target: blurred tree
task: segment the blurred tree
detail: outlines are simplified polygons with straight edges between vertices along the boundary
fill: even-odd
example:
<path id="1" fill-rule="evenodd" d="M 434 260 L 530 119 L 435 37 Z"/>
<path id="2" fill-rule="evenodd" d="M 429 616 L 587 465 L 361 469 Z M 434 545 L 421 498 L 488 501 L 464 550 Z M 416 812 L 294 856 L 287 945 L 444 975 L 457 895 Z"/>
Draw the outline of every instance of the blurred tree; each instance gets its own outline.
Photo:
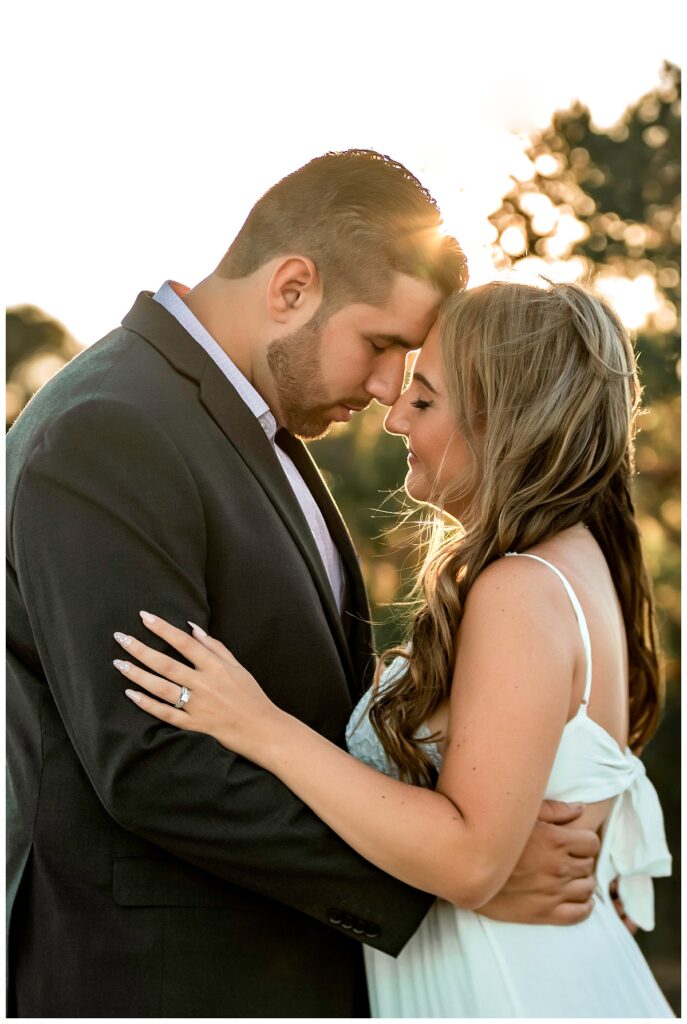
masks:
<path id="1" fill-rule="evenodd" d="M 680 70 L 673 65 L 664 64 L 660 86 L 629 108 L 620 122 L 604 132 L 595 127 L 588 109 L 577 103 L 571 110 L 555 113 L 551 126 L 533 139 L 528 155 L 534 172 L 528 180 L 515 180 L 500 209 L 490 217 L 499 234 L 493 253 L 496 267 L 509 267 L 515 260 L 546 272 L 552 261 L 566 261 L 577 279 L 589 279 L 615 302 L 629 327 L 639 328 L 637 343 L 648 404 L 679 392 L 680 200 Z"/>

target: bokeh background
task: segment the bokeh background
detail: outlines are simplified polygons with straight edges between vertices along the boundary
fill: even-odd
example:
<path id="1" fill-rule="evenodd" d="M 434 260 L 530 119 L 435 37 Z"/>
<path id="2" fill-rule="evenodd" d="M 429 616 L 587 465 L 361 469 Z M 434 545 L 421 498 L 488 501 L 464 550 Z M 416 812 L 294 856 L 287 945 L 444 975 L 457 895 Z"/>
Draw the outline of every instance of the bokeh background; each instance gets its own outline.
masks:
<path id="1" fill-rule="evenodd" d="M 616 2 L 564 5 L 483 3 L 478 10 L 446 0 L 426 0 L 421 9 L 399 2 L 350 2 L 337 8 L 308 0 L 295 8 L 258 0 L 249 9 L 201 0 L 191 7 L 176 1 L 108 5 L 24 2 L 8 14 L 7 95 L 12 97 L 8 130 L 7 411 L 8 427 L 38 388 L 84 347 L 117 325 L 141 288 L 156 289 L 167 276 L 193 284 L 213 268 L 257 197 L 280 176 L 326 150 L 368 145 L 402 160 L 434 191 L 448 229 L 460 239 L 469 257 L 473 286 L 506 271 L 526 280 L 538 275 L 593 284 L 608 296 L 635 337 L 646 404 L 638 438 L 636 496 L 642 534 L 655 584 L 665 659 L 667 695 L 663 724 L 643 758 L 661 796 L 674 863 L 674 878 L 656 883 L 657 928 L 638 939 L 677 1014 L 680 1000 L 680 702 L 679 689 L 680 591 L 680 56 L 676 51 L 679 3 L 640 9 Z M 311 448 L 346 518 L 361 555 L 380 647 L 402 639 L 407 611 L 403 605 L 417 562 L 413 526 L 398 526 L 405 450 L 382 431 L 383 409 L 374 406 Z"/>

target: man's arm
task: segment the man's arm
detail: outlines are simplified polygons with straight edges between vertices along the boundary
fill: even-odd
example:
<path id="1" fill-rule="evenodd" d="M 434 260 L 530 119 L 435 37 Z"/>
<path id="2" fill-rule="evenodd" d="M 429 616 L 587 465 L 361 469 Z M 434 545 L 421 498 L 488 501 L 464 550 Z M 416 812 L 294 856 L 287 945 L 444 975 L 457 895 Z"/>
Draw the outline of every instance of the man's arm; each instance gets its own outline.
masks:
<path id="1" fill-rule="evenodd" d="M 346 913 L 369 927 L 346 931 L 390 953 L 398 952 L 431 904 L 431 898 L 398 882 L 372 866 L 342 842 L 275 777 L 227 751 L 208 736 L 171 729 L 140 714 L 123 695 L 122 679 L 110 662 L 120 652 L 112 637 L 115 630 L 135 631 L 140 607 L 151 607 L 179 626 L 209 618 L 205 581 L 205 521 L 193 478 L 173 443 L 138 409 L 116 402 L 86 402 L 55 420 L 26 465 L 11 512 L 11 552 L 41 662 L 53 697 L 77 755 L 105 809 L 121 826 L 220 878 L 282 902 L 334 926 L 346 928 Z"/>

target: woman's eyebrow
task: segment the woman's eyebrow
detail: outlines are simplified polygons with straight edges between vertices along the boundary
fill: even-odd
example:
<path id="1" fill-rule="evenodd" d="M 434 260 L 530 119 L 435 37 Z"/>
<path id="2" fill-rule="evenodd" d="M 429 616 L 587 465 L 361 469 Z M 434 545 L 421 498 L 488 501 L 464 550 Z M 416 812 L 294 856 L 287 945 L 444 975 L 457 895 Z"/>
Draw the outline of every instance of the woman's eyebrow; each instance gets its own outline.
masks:
<path id="1" fill-rule="evenodd" d="M 415 372 L 414 371 L 412 380 L 420 383 L 428 390 L 434 395 L 438 395 L 438 392 L 425 376 L 421 373 Z"/>

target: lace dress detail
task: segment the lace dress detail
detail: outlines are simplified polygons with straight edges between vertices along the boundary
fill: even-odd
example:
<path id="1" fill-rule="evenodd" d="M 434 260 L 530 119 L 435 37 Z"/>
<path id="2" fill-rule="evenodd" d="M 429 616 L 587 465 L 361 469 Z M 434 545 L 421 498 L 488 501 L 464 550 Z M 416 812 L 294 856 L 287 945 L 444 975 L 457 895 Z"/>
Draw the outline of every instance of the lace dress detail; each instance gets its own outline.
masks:
<path id="1" fill-rule="evenodd" d="M 597 862 L 595 907 L 589 919 L 573 927 L 523 925 L 494 921 L 438 899 L 397 959 L 366 946 L 365 958 L 372 1013 L 376 1017 L 674 1017 L 635 941 L 615 913 L 608 891 L 610 880 L 619 877 L 619 892 L 628 915 L 647 931 L 654 926 L 652 878 L 670 874 L 671 864 L 658 797 L 640 760 L 627 748 L 623 750 L 613 738 L 586 714 L 592 683 L 591 643 L 583 610 L 569 582 L 557 568 L 537 555 L 509 553 L 509 557 L 531 557 L 552 569 L 564 585 L 576 615 L 585 649 L 587 666 L 584 696 L 578 712 L 565 726 L 547 786 L 545 798 L 589 803 L 617 798 L 603 826 L 602 848 Z M 355 707 L 345 735 L 350 753 L 383 773 L 398 777 L 396 766 L 389 763 L 369 720 L 370 690 Z M 388 666 L 380 685 L 386 686 L 404 670 L 406 660 L 399 657 Z M 435 743 L 427 748 L 438 770 L 442 759 Z"/>
<path id="2" fill-rule="evenodd" d="M 397 779 L 400 775 L 397 766 L 389 761 L 369 718 L 369 712 L 373 695 L 371 687 L 361 698 L 351 714 L 346 730 L 346 742 L 349 750 L 356 758 L 383 773 Z M 399 655 L 389 664 L 380 682 L 382 690 L 399 678 L 405 671 L 406 659 Z M 441 756 L 436 744 L 428 744 L 426 750 L 438 772 L 441 767 Z M 429 736 L 430 731 L 422 726 L 415 736 Z"/>

